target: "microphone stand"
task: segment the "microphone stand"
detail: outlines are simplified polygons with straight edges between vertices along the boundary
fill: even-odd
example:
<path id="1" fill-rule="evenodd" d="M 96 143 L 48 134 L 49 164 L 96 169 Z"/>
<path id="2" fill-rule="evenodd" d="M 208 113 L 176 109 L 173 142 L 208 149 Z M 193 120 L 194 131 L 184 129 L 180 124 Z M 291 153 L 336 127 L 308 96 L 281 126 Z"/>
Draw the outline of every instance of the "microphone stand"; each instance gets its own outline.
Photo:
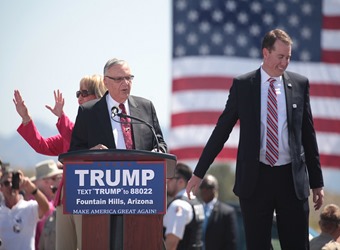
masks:
<path id="1" fill-rule="evenodd" d="M 136 120 L 144 124 L 149 127 L 153 134 L 156 141 L 157 148 L 157 152 L 161 152 L 160 150 L 159 141 L 154 129 L 152 125 L 151 125 L 145 121 L 139 118 L 125 114 L 121 113 L 114 113 L 114 115 L 116 115 L 121 118 L 128 118 Z"/>

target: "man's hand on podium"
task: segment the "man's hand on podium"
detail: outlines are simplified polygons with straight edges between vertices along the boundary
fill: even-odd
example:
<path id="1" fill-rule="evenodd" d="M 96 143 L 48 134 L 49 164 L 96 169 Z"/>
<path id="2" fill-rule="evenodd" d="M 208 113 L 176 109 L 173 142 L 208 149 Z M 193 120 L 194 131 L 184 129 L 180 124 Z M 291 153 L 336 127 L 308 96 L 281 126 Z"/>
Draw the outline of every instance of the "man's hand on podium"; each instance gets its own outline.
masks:
<path id="1" fill-rule="evenodd" d="M 102 144 L 99 144 L 95 146 L 89 149 L 91 150 L 95 150 L 100 149 L 98 150 L 107 149 L 109 148 L 107 147 L 106 146 Z"/>

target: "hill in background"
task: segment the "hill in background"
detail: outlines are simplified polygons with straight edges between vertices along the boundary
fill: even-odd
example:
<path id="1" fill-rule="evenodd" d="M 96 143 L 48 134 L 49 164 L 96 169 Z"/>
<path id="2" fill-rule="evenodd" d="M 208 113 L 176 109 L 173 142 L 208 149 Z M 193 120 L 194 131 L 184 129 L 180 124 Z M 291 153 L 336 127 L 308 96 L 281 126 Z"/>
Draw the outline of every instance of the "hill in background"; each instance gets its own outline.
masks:
<path id="1" fill-rule="evenodd" d="M 57 157 L 44 156 L 35 152 L 30 146 L 19 134 L 16 130 L 17 126 L 13 128 L 13 132 L 10 136 L 6 137 L 0 135 L 0 157 L 3 162 L 10 163 L 10 166 L 17 169 L 28 169 L 33 168 L 39 162 L 48 159 L 52 159 L 57 160 Z M 50 127 L 44 123 L 39 121 L 35 121 L 35 124 L 42 136 L 49 137 L 58 134 L 57 128 Z"/>

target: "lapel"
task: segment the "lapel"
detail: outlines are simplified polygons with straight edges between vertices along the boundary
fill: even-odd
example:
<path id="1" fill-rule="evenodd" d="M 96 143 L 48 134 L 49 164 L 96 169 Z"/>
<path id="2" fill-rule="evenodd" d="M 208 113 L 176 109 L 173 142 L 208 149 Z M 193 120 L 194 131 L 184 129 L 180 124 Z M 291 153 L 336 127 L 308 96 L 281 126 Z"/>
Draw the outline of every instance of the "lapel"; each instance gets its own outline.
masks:
<path id="1" fill-rule="evenodd" d="M 102 136 L 101 138 L 105 138 L 105 142 L 108 144 L 106 146 L 109 148 L 116 148 L 114 141 L 111 123 L 110 117 L 108 113 L 108 109 L 106 100 L 106 96 L 108 93 L 107 91 L 104 96 L 95 104 L 94 111 L 96 118 L 95 122 L 96 122 L 99 129 L 98 130 Z"/>
<path id="2" fill-rule="evenodd" d="M 138 108 L 138 104 L 137 104 L 135 99 L 134 97 L 130 95 L 128 98 L 129 104 L 130 114 L 133 116 L 139 117 L 140 113 L 139 109 Z"/>
<path id="3" fill-rule="evenodd" d="M 256 122 L 256 126 L 257 126 L 255 131 L 259 131 L 257 132 L 260 133 L 261 115 L 261 74 L 260 67 L 250 79 L 251 86 L 251 90 L 253 94 L 253 102 L 252 104 L 254 108 L 255 106 L 254 110 Z"/>
<path id="4" fill-rule="evenodd" d="M 221 210 L 220 206 L 220 202 L 218 199 L 214 205 L 213 209 L 212 209 L 208 219 L 207 226 L 208 229 L 208 225 L 212 223 L 214 222 L 212 221 L 217 221 L 218 219 L 219 218 L 215 216 L 219 216 L 218 215 L 219 210 Z"/>
<path id="5" fill-rule="evenodd" d="M 287 115 L 288 131 L 291 131 L 292 119 L 293 101 L 293 95 L 294 83 L 286 72 L 284 72 L 283 77 L 284 90 L 285 90 L 286 103 Z"/>

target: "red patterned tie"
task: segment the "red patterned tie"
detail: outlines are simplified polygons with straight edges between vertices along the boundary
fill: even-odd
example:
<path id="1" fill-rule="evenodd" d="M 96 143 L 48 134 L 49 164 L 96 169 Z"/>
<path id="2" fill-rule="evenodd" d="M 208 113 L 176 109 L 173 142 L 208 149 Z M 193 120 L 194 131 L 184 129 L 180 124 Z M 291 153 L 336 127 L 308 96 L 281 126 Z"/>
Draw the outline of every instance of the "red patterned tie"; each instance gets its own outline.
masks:
<path id="1" fill-rule="evenodd" d="M 266 152 L 266 159 L 270 164 L 272 167 L 277 162 L 279 154 L 278 151 L 279 146 L 278 145 L 278 116 L 277 99 L 277 95 L 275 90 L 274 83 L 276 81 L 273 77 L 268 79 L 269 85 L 268 91 L 267 112 L 267 129 Z"/>
<path id="2" fill-rule="evenodd" d="M 127 149 L 129 150 L 134 148 L 132 137 L 132 133 L 131 128 L 130 118 L 124 117 L 122 117 L 120 118 L 122 130 L 125 142 L 126 148 Z M 120 102 L 119 107 L 122 111 L 123 114 L 127 114 L 126 111 L 125 106 L 122 102 L 121 104 Z"/>

